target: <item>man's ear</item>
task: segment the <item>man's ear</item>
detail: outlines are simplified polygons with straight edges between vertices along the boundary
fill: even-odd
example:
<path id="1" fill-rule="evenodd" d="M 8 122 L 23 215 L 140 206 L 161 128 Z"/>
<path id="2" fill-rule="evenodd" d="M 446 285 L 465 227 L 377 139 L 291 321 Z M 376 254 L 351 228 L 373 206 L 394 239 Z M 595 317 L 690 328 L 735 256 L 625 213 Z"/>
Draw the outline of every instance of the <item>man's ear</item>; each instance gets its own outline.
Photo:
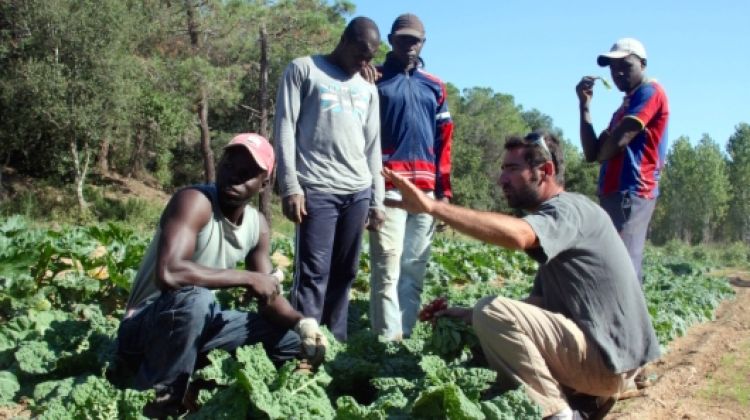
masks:
<path id="1" fill-rule="evenodd" d="M 388 34 L 387 39 L 389 43 L 391 46 L 392 48 L 393 46 L 393 34 Z"/>
<path id="2" fill-rule="evenodd" d="M 541 166 L 543 171 L 547 176 L 554 177 L 555 175 L 555 170 L 554 163 L 550 160 L 548 160 Z"/>

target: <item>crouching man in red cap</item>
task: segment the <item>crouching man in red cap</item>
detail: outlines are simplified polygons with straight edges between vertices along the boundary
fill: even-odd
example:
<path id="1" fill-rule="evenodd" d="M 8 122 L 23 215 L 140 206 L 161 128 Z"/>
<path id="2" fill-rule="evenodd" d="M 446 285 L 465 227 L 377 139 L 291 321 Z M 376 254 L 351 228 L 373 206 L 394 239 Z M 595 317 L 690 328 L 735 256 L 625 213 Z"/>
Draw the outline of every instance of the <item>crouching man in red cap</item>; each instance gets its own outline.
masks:
<path id="1" fill-rule="evenodd" d="M 279 294 L 279 276 L 271 274 L 270 249 L 270 229 L 264 216 L 248 203 L 266 186 L 274 164 L 273 148 L 264 137 L 254 134 L 240 134 L 229 142 L 219 163 L 216 183 L 188 187 L 177 192 L 171 199 L 161 217 L 159 225 L 135 279 L 123 319 L 118 332 L 118 349 L 120 357 L 137 369 L 136 386 L 143 389 L 155 388 L 157 398 L 145 407 L 144 414 L 159 417 L 181 413 L 189 379 L 199 356 L 217 348 L 232 351 L 245 344 L 262 343 L 271 359 L 277 364 L 301 356 L 316 364 L 323 360 L 327 342 L 314 319 L 307 318 L 292 308 L 287 300 Z M 244 287 L 249 296 L 258 300 L 258 314 L 221 309 L 211 289 Z M 236 269 L 238 261 L 245 261 L 245 270 Z"/>

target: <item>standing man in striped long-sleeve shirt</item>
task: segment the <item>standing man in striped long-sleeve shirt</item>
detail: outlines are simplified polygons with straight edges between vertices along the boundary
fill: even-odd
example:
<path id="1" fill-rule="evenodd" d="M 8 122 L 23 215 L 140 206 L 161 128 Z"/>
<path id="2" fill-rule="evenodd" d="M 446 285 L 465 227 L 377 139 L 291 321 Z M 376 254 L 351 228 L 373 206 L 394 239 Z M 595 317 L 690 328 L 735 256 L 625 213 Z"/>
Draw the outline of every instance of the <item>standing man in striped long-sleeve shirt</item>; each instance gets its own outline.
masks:
<path id="1" fill-rule="evenodd" d="M 598 190 L 601 205 L 610 216 L 627 248 L 639 278 L 642 283 L 642 258 L 648 227 L 659 192 L 658 184 L 667 149 L 667 129 L 669 110 L 667 97 L 661 85 L 645 75 L 647 59 L 645 47 L 637 40 L 632 38 L 624 38 L 617 41 L 608 52 L 598 56 L 597 63 L 601 66 L 610 68 L 612 79 L 619 90 L 625 93 L 622 105 L 614 114 L 608 127 L 597 136 L 592 123 L 589 107 L 593 94 L 593 87 L 596 77 L 584 76 L 576 87 L 580 108 L 580 129 L 583 149 L 587 162 L 601 162 Z"/>
<path id="2" fill-rule="evenodd" d="M 384 166 L 405 177 L 431 196 L 447 202 L 452 195 L 450 183 L 452 130 L 453 125 L 447 105 L 445 85 L 440 79 L 424 71 L 420 54 L 426 39 L 423 23 L 414 14 L 402 14 L 394 21 L 388 40 L 392 47 L 383 65 L 378 68 L 379 77 L 377 85 L 380 98 L 381 140 Z M 429 214 L 412 214 L 397 208 L 387 208 L 385 222 L 381 229 L 371 233 L 371 290 L 370 317 L 373 329 L 385 338 L 394 340 L 409 335 L 416 322 L 426 265 L 429 258 L 431 241 L 435 227 L 434 219 Z M 386 182 L 386 198 L 400 200 L 400 193 L 390 184 Z"/>

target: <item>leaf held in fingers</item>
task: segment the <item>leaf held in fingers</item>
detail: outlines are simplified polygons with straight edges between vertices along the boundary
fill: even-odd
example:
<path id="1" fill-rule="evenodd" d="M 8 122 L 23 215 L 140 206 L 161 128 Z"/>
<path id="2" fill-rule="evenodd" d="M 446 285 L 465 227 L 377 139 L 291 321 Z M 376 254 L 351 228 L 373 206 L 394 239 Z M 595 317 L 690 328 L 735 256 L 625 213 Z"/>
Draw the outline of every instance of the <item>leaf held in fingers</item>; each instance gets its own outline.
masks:
<path id="1" fill-rule="evenodd" d="M 603 77 L 596 77 L 596 79 L 600 80 L 605 88 L 609 90 L 611 90 L 612 87 L 609 81 Z"/>

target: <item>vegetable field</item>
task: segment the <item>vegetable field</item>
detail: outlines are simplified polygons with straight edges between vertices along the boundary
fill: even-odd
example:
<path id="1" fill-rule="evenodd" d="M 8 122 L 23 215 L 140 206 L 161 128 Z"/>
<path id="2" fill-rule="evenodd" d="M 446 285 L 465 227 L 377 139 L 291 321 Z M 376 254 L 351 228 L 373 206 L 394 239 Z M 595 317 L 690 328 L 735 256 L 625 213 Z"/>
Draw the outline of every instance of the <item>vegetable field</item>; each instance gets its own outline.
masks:
<path id="1" fill-rule="evenodd" d="M 131 376 L 117 363 L 113 354 L 116 332 L 131 281 L 150 238 L 116 224 L 50 229 L 35 228 L 20 217 L 0 219 L 0 406 L 23 405 L 27 415 L 42 418 L 139 418 L 143 405 L 153 397 L 152 391 L 139 392 L 129 388 Z M 350 340 L 346 343 L 332 342 L 323 367 L 315 373 L 297 373 L 292 362 L 276 370 L 260 346 L 245 346 L 232 355 L 217 350 L 194 376 L 199 409 L 188 416 L 198 418 L 309 418 L 368 419 L 395 418 L 507 419 L 540 418 L 540 411 L 521 389 L 497 381 L 495 372 L 484 367 L 475 337 L 469 329 L 441 319 L 434 325 L 420 322 L 411 337 L 399 343 L 380 342 L 370 331 L 367 317 L 369 265 L 365 251 L 350 308 Z M 536 265 L 523 254 L 469 242 L 439 238 L 435 242 L 424 293 L 424 302 L 443 296 L 450 305 L 471 305 L 480 297 L 496 294 L 519 298 L 528 294 Z M 662 345 L 683 334 L 691 324 L 711 319 L 719 302 L 734 293 L 726 280 L 706 275 L 712 265 L 710 259 L 651 248 L 645 262 L 645 287 L 649 310 Z M 218 294 L 224 306 L 252 308 L 252 302 L 242 302 L 240 294 L 229 291 Z M 274 240 L 274 252 L 291 258 L 291 240 L 282 238 Z"/>

